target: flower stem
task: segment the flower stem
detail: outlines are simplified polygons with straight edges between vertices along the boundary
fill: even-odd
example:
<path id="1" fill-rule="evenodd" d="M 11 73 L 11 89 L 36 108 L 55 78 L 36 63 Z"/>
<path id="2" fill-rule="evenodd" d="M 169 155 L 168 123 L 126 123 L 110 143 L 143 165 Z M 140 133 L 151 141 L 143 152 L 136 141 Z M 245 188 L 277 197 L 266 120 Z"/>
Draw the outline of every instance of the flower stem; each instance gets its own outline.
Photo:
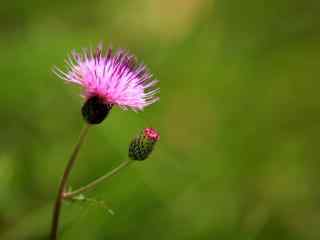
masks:
<path id="1" fill-rule="evenodd" d="M 58 192 L 57 197 L 55 201 L 53 212 L 52 224 L 51 229 L 50 240 L 56 240 L 58 231 L 59 220 L 64 193 L 68 180 L 68 178 L 73 167 L 76 159 L 78 155 L 80 149 L 84 141 L 86 135 L 90 126 L 89 124 L 86 124 L 82 129 L 77 143 L 74 148 L 69 160 L 65 169 L 60 183 Z"/>
<path id="2" fill-rule="evenodd" d="M 134 161 L 131 160 L 127 160 L 123 162 L 118 166 L 109 172 L 93 181 L 86 185 L 74 191 L 64 193 L 63 198 L 66 199 L 70 199 L 79 194 L 87 191 L 90 190 L 103 181 L 108 179 L 115 175 L 117 173 L 122 169 L 128 166 L 130 166 L 128 165 Z"/>

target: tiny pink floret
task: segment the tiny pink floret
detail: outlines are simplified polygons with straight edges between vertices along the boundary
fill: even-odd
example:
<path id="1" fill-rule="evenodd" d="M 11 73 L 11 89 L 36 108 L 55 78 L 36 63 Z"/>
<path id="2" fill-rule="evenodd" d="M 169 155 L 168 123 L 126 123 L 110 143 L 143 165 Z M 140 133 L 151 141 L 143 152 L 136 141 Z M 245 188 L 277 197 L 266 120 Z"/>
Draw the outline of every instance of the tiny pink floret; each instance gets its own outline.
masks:
<path id="1" fill-rule="evenodd" d="M 136 57 L 123 50 L 117 50 L 113 55 L 111 48 L 104 52 L 103 51 L 102 47 L 98 47 L 94 53 L 91 51 L 85 51 L 81 54 L 74 52 L 66 62 L 69 68 L 65 72 L 57 68 L 53 69 L 56 75 L 68 82 L 79 85 L 83 88 L 83 95 L 86 100 L 92 97 L 97 96 L 101 98 L 106 104 L 116 105 L 124 109 L 130 108 L 134 110 L 141 110 L 145 107 L 154 103 L 160 98 L 155 95 L 159 92 L 159 88 L 155 88 L 155 86 L 158 81 L 153 79 L 151 74 L 143 64 L 137 64 Z"/>
<path id="2" fill-rule="evenodd" d="M 144 131 L 144 136 L 148 138 L 150 140 L 154 141 L 158 141 L 160 138 L 160 134 L 153 128 L 145 128 Z"/>

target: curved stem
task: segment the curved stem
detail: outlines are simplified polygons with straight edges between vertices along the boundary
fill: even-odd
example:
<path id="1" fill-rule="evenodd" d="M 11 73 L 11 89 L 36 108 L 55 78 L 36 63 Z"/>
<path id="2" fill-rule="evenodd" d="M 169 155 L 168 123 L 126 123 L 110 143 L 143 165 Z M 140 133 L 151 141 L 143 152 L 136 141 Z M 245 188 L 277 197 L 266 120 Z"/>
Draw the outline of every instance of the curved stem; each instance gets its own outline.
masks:
<path id="1" fill-rule="evenodd" d="M 65 199 L 69 199 L 79 194 L 87 191 L 90 190 L 103 181 L 108 179 L 113 176 L 117 173 L 122 169 L 126 167 L 132 162 L 134 162 L 131 160 L 127 160 L 123 162 L 120 165 L 109 172 L 93 181 L 86 185 L 74 191 L 64 193 L 63 198 Z"/>
<path id="2" fill-rule="evenodd" d="M 85 137 L 86 136 L 90 125 L 86 124 L 82 129 L 77 143 L 74 148 L 69 160 L 65 169 L 60 183 L 58 192 L 56 200 L 54 205 L 52 222 L 50 238 L 52 240 L 56 240 L 57 236 L 61 207 L 63 199 L 64 192 L 67 184 L 70 173 L 77 157 L 80 149 L 84 141 Z"/>

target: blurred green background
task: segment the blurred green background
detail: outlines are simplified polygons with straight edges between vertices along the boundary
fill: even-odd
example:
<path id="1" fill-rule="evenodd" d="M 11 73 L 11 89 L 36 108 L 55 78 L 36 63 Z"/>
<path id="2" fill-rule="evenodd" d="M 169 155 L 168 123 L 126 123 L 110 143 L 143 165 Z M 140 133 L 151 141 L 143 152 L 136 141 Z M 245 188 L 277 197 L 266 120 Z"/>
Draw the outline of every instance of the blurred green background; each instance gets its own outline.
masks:
<path id="1" fill-rule="evenodd" d="M 63 67 L 65 58 L 71 50 L 95 46 L 99 43 L 128 49 L 149 66 L 155 77 L 160 80 L 161 101 L 139 114 L 114 108 L 104 124 L 92 128 L 71 177 L 72 186 L 76 188 L 111 169 L 126 158 L 129 140 L 142 128 L 152 126 L 160 131 L 161 139 L 151 157 L 147 161 L 135 164 L 110 181 L 102 185 L 86 196 L 107 202 L 115 212 L 114 217 L 93 204 L 77 203 L 64 205 L 61 226 L 61 239 L 139 239 L 174 240 L 213 239 L 276 239 L 293 240 L 320 239 L 319 141 L 320 121 L 320 2 L 315 0 L 242 0 L 192 0 L 52 1 L 2 1 L 0 8 L 0 212 L 0 240 L 48 239 L 53 200 L 57 191 L 58 182 L 83 123 L 79 113 L 82 101 L 79 88 L 67 85 L 51 72 L 53 65 Z"/>

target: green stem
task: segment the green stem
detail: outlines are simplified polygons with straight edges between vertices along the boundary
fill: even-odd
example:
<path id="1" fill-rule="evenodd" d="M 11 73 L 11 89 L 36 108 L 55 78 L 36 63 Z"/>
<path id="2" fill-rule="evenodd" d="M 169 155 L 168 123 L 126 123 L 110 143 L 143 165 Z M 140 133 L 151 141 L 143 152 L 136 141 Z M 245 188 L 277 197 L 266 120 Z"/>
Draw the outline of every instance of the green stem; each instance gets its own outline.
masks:
<path id="1" fill-rule="evenodd" d="M 82 129 L 77 143 L 74 148 L 66 167 L 63 174 L 59 187 L 58 193 L 55 202 L 53 212 L 52 224 L 51 229 L 50 240 L 57 240 L 57 236 L 59 223 L 59 220 L 64 193 L 68 180 L 68 178 L 76 160 L 80 149 L 84 141 L 85 137 L 86 136 L 90 125 L 86 124 Z"/>
<path id="2" fill-rule="evenodd" d="M 134 161 L 131 160 L 127 160 L 123 162 L 120 165 L 109 172 L 93 181 L 86 185 L 74 191 L 64 193 L 63 198 L 66 199 L 70 199 L 79 194 L 90 190 L 103 181 L 108 179 L 115 175 L 116 174 L 122 169 L 128 166 L 129 166 L 130 163 Z"/>

